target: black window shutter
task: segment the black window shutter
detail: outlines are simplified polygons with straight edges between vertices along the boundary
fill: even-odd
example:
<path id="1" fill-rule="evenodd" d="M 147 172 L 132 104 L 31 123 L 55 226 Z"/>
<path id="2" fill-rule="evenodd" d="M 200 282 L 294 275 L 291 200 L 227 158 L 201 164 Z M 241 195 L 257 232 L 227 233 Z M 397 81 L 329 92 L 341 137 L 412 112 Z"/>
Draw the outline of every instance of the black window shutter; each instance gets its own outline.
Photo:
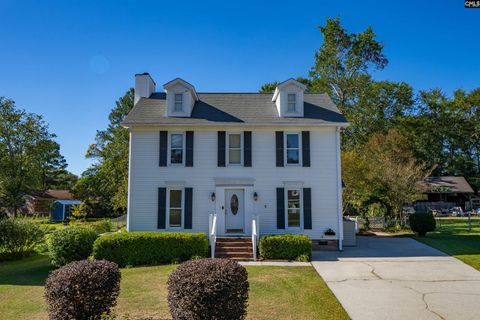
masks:
<path id="1" fill-rule="evenodd" d="M 252 165 L 252 132 L 250 131 L 244 131 L 244 166 L 247 167 L 251 167 Z"/>
<path id="2" fill-rule="evenodd" d="M 285 197 L 284 191 L 285 193 L 284 188 L 278 188 L 276 189 L 277 197 L 277 229 L 285 229 L 285 208 L 284 195 Z"/>
<path id="3" fill-rule="evenodd" d="M 166 195 L 166 188 L 158 188 L 158 215 L 157 228 L 160 229 L 165 229 L 166 225 Z"/>
<path id="4" fill-rule="evenodd" d="M 193 161 L 194 143 L 194 132 L 192 131 L 187 131 L 186 134 L 186 167 L 193 167 Z"/>
<path id="5" fill-rule="evenodd" d="M 219 131 L 218 133 L 218 137 L 217 142 L 218 140 L 217 157 L 217 163 L 218 167 L 225 167 L 226 149 L 226 132 L 224 131 Z"/>
<path id="6" fill-rule="evenodd" d="M 302 155 L 303 167 L 310 167 L 310 132 L 308 131 L 302 131 Z"/>
<path id="7" fill-rule="evenodd" d="M 159 166 L 162 167 L 166 167 L 167 165 L 167 155 L 168 141 L 167 143 L 168 137 L 168 132 L 166 131 L 160 131 L 159 147 Z"/>
<path id="8" fill-rule="evenodd" d="M 312 223 L 311 202 L 311 188 L 303 188 L 303 204 L 304 224 L 304 229 L 312 229 Z"/>
<path id="9" fill-rule="evenodd" d="M 284 136 L 283 131 L 277 131 L 275 132 L 276 140 L 276 166 L 279 167 L 283 167 L 284 165 Z"/>
<path id="10" fill-rule="evenodd" d="M 185 218 L 184 225 L 184 229 L 192 229 L 192 210 L 193 192 L 193 188 L 185 188 L 185 205 L 184 220 Z"/>

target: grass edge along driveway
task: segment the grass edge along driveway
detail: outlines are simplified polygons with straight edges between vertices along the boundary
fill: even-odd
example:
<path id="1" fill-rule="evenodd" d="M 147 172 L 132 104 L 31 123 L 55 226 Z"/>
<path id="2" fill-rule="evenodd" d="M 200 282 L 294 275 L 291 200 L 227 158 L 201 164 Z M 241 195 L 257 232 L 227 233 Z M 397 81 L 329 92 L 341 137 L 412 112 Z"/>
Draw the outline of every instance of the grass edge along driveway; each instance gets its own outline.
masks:
<path id="1" fill-rule="evenodd" d="M 247 266 L 250 285 L 248 319 L 348 319 L 348 316 L 336 298 L 324 282 L 312 267 L 289 267 Z M 54 269 L 50 266 L 48 257 L 44 255 L 37 255 L 18 261 L 0 263 L 0 312 L 2 319 L 47 319 L 46 307 L 43 296 L 43 284 L 49 272 Z M 115 310 L 118 315 L 128 315 L 133 319 L 166 319 L 170 318 L 166 299 L 167 293 L 166 283 L 169 273 L 177 266 L 173 265 L 163 265 L 122 269 L 121 293 Z"/>
<path id="2" fill-rule="evenodd" d="M 450 218 L 441 218 L 437 219 L 437 227 L 435 231 L 429 233 L 424 237 L 413 236 L 414 239 L 439 250 L 458 259 L 480 271 L 480 218 L 472 218 L 472 230 L 468 230 L 468 218 Z"/>

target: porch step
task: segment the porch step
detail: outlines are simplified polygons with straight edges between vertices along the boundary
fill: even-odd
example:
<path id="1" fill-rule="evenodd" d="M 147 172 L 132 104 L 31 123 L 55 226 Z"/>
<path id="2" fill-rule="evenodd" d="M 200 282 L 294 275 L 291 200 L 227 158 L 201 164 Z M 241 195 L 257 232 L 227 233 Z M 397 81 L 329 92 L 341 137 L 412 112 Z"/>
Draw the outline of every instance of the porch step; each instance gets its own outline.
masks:
<path id="1" fill-rule="evenodd" d="M 253 249 L 251 239 L 250 237 L 218 237 L 216 240 L 215 257 L 220 258 L 226 258 L 239 261 L 246 261 L 253 260 Z"/>

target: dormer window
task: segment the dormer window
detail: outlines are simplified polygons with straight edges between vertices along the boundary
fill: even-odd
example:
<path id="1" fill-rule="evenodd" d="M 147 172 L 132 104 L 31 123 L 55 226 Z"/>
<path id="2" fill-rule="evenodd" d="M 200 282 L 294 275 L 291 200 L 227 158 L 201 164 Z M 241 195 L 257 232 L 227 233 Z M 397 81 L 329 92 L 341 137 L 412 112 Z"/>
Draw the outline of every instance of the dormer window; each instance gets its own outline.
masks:
<path id="1" fill-rule="evenodd" d="M 288 105 L 287 112 L 296 112 L 296 94 L 288 94 Z"/>
<path id="2" fill-rule="evenodd" d="M 182 112 L 183 110 L 183 94 L 179 93 L 181 94 L 175 94 L 174 101 L 174 111 L 177 112 Z"/>
<path id="3" fill-rule="evenodd" d="M 306 86 L 294 79 L 289 79 L 277 85 L 273 95 L 272 100 L 275 104 L 278 112 L 279 117 L 304 117 L 304 91 L 306 90 Z"/>
<path id="4" fill-rule="evenodd" d="M 189 83 L 179 78 L 177 78 L 163 85 L 166 93 L 166 117 L 190 117 L 195 103 L 199 100 L 196 92 L 194 87 Z"/>

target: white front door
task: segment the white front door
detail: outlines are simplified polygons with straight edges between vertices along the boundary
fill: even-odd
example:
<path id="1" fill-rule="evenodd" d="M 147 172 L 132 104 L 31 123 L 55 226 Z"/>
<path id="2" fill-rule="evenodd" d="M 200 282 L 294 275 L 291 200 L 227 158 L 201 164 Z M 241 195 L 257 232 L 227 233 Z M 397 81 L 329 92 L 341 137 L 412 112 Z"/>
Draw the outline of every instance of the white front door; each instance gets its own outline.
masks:
<path id="1" fill-rule="evenodd" d="M 244 207 L 244 189 L 225 189 L 225 228 L 227 233 L 244 233 Z"/>

